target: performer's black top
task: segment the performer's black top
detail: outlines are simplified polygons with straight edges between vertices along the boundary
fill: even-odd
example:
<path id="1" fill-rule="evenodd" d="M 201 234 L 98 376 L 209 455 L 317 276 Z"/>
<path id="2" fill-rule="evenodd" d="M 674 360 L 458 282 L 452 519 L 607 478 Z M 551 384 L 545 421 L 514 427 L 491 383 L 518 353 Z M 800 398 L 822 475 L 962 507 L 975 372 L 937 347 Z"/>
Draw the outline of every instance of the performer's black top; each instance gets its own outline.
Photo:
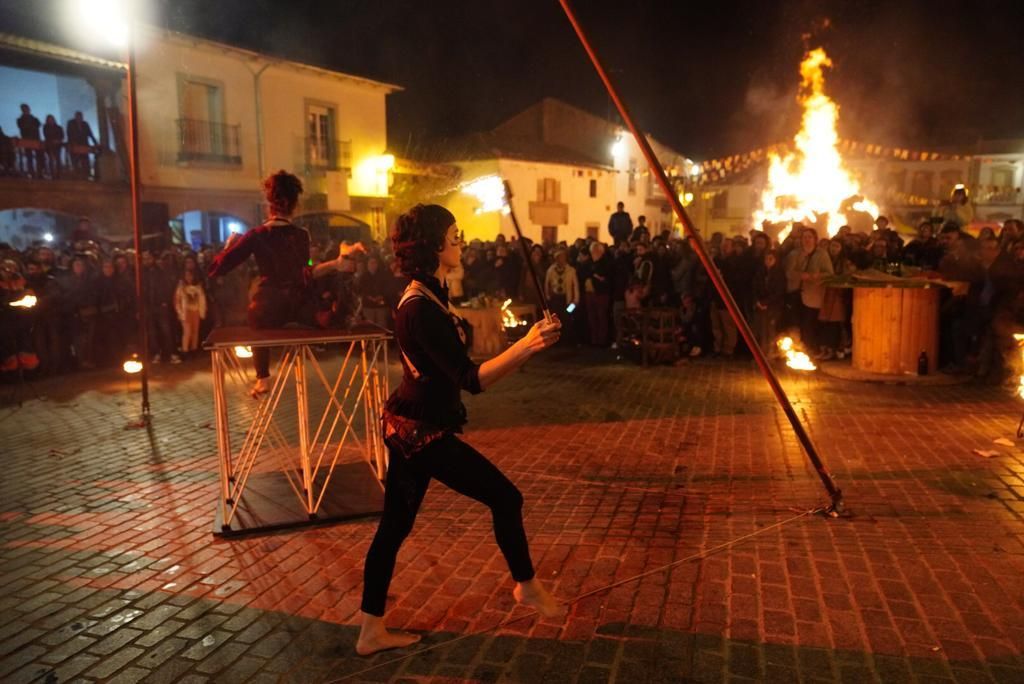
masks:
<path id="1" fill-rule="evenodd" d="M 307 287 L 311 280 L 311 271 L 308 265 L 310 240 L 308 232 L 284 219 L 274 217 L 263 224 L 248 231 L 219 253 L 211 263 L 208 273 L 210 277 L 219 277 L 229 272 L 242 263 L 251 255 L 255 257 L 260 275 L 259 286 L 283 289 L 298 289 Z"/>
<path id="2" fill-rule="evenodd" d="M 398 311 L 395 320 L 395 334 L 401 349 L 420 374 L 420 378 L 416 379 L 403 362 L 403 381 L 387 402 L 386 410 L 403 417 L 424 422 L 433 427 L 458 432 L 466 421 L 466 412 L 460 397 L 461 389 L 476 394 L 482 391 L 479 376 L 479 365 L 470 360 L 467 348 L 451 315 L 429 299 L 418 297 L 406 302 Z M 434 276 L 414 275 L 414 279 L 426 285 L 444 305 L 448 306 L 448 290 Z"/>

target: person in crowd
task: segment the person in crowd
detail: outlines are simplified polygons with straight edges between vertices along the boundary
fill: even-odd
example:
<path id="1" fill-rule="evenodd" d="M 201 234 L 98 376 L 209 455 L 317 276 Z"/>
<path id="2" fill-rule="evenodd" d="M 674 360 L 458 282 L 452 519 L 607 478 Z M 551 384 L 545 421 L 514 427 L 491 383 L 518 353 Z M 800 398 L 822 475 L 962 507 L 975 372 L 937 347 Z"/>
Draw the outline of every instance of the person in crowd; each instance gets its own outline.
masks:
<path id="1" fill-rule="evenodd" d="M 30 176 L 41 178 L 45 169 L 45 154 L 41 136 L 41 124 L 38 118 L 33 115 L 28 104 L 20 104 L 21 115 L 17 120 L 19 134 L 23 147 L 24 171 Z"/>
<path id="2" fill-rule="evenodd" d="M 227 274 L 253 256 L 259 269 L 260 279 L 249 306 L 249 325 L 255 329 L 281 327 L 288 323 L 298 323 L 312 326 L 317 322 L 316 305 L 311 285 L 314 278 L 340 269 L 343 261 L 356 253 L 365 253 L 365 248 L 360 242 L 353 246 L 342 242 L 337 258 L 309 268 L 310 234 L 290 221 L 303 189 L 301 181 L 294 175 L 282 170 L 266 178 L 263 184 L 264 195 L 268 205 L 269 216 L 263 224 L 241 235 L 235 233 L 211 264 L 208 277 L 215 278 Z M 253 355 L 257 378 L 252 394 L 257 397 L 270 391 L 269 349 L 257 346 Z M 334 311 L 339 316 L 345 315 L 340 311 Z"/>
<path id="3" fill-rule="evenodd" d="M 518 254 L 510 251 L 507 245 L 501 243 L 496 245 L 496 258 L 493 266 L 495 273 L 496 293 L 500 299 L 510 298 L 515 300 L 519 299 L 519 284 L 521 276 L 521 263 Z"/>
<path id="4" fill-rule="evenodd" d="M 714 290 L 711 308 L 711 325 L 713 340 L 713 351 L 717 355 L 729 358 L 733 356 L 738 342 L 738 330 L 736 324 L 717 290 Z M 715 263 L 726 285 L 739 305 L 737 297 L 740 293 L 739 287 L 742 280 L 739 271 L 742 263 L 735 251 L 735 241 L 726 239 L 721 242 L 719 255 L 715 259 Z"/>
<path id="5" fill-rule="evenodd" d="M 539 315 L 542 304 L 540 295 L 533 277 L 534 272 L 540 280 L 542 288 L 544 279 L 550 265 L 544 248 L 538 244 L 533 244 L 530 248 L 529 252 L 532 270 L 528 264 L 523 264 L 520 269 L 519 292 L 524 303 L 534 307 L 535 315 Z"/>
<path id="6" fill-rule="evenodd" d="M 43 128 L 44 144 L 50 178 L 60 178 L 61 174 L 62 160 L 62 151 L 64 143 L 64 130 L 57 122 L 53 115 L 47 115 Z"/>
<path id="7" fill-rule="evenodd" d="M 647 244 L 651 242 L 651 235 L 649 227 L 646 224 L 646 216 L 640 215 L 637 220 L 638 222 L 633 230 L 630 237 L 630 242 L 635 243 L 643 243 Z"/>
<path id="8" fill-rule="evenodd" d="M 122 295 L 120 285 L 114 264 L 110 259 L 103 259 L 96 279 L 97 305 L 97 323 L 95 336 L 96 358 L 97 365 L 107 367 L 116 363 L 123 358 L 125 339 L 122 328 L 123 312 L 120 300 Z"/>
<path id="9" fill-rule="evenodd" d="M 624 203 L 620 201 L 617 205 L 616 211 L 609 217 L 608 228 L 609 234 L 613 242 L 613 246 L 617 247 L 624 242 L 628 241 L 633 231 L 633 227 L 632 220 L 629 213 L 624 210 Z"/>
<path id="10" fill-rule="evenodd" d="M 795 273 L 800 283 L 800 301 L 801 305 L 799 322 L 801 342 L 808 353 L 817 353 L 821 344 L 819 317 L 824 298 L 825 288 L 822 283 L 823 279 L 833 273 L 832 262 L 827 252 L 818 248 L 818 237 L 815 228 L 804 228 L 800 235 L 800 247 L 795 256 L 788 264 L 788 268 Z"/>
<path id="11" fill-rule="evenodd" d="M 30 260 L 26 265 L 26 286 L 37 298 L 37 303 L 33 310 L 34 322 L 32 330 L 33 338 L 33 346 L 40 358 L 40 373 L 49 376 L 55 375 L 61 370 L 62 352 L 61 324 L 62 306 L 62 297 L 60 288 L 54 276 L 44 270 L 42 264 L 37 260 Z"/>
<path id="12" fill-rule="evenodd" d="M 844 333 L 844 324 L 850 315 L 850 290 L 846 288 L 825 287 L 819 314 L 820 350 L 815 358 L 822 361 L 845 357 L 846 346 L 843 339 Z M 846 275 L 854 269 L 846 257 L 842 241 L 833 239 L 828 242 L 826 250 L 831 262 L 833 275 Z"/>
<path id="13" fill-rule="evenodd" d="M 780 264 L 776 252 L 765 251 L 755 272 L 753 283 L 753 294 L 754 310 L 752 320 L 753 330 L 758 344 L 763 352 L 770 354 L 775 353 L 775 343 L 783 310 L 786 291 L 786 276 L 784 267 Z"/>
<path id="14" fill-rule="evenodd" d="M 207 300 L 204 288 L 199 281 L 197 270 L 183 270 L 182 278 L 178 283 L 174 297 L 174 309 L 181 327 L 182 333 L 180 349 L 184 356 L 191 357 L 199 348 L 201 323 L 207 317 Z"/>
<path id="15" fill-rule="evenodd" d="M 544 281 L 545 295 L 548 301 L 550 309 L 553 313 L 566 320 L 564 327 L 567 332 L 573 331 L 575 317 L 574 312 L 580 301 L 580 289 L 576 269 L 568 264 L 568 249 L 559 249 L 555 254 L 555 260 L 546 273 Z M 569 342 L 575 342 L 566 335 L 563 339 Z"/>
<path id="16" fill-rule="evenodd" d="M 79 256 L 72 259 L 71 277 L 65 292 L 66 309 L 72 321 L 72 342 L 78 369 L 91 369 L 96 367 L 95 350 L 94 346 L 98 313 L 96 281 L 89 269 L 85 258 Z"/>
<path id="17" fill-rule="evenodd" d="M 385 301 L 385 296 L 390 274 L 382 269 L 380 257 L 370 255 L 366 260 L 366 270 L 358 278 L 356 285 L 356 290 L 362 299 L 362 315 L 369 322 L 386 329 L 391 329 L 390 311 Z"/>
<path id="18" fill-rule="evenodd" d="M 919 222 L 917 236 L 903 248 L 903 263 L 920 268 L 926 271 L 933 271 L 937 269 L 942 254 L 937 240 L 934 236 L 934 224 L 929 220 Z"/>
<path id="19" fill-rule="evenodd" d="M 952 190 L 948 201 L 936 207 L 934 216 L 940 219 L 943 224 L 954 224 L 961 229 L 965 228 L 974 220 L 975 214 L 974 207 L 970 200 L 966 186 L 958 185 Z"/>
<path id="20" fill-rule="evenodd" d="M 589 335 L 590 343 L 596 346 L 603 347 L 608 345 L 610 302 L 611 289 L 614 276 L 612 262 L 603 243 L 596 241 L 590 244 L 591 264 L 588 281 L 590 286 L 585 286 L 585 309 L 588 317 Z"/>
<path id="21" fill-rule="evenodd" d="M 88 122 L 84 119 L 82 111 L 76 111 L 72 119 L 68 120 L 66 127 L 69 154 L 74 174 L 80 178 L 87 178 L 90 174 L 90 161 L 89 150 L 90 146 L 98 146 L 98 142 L 95 137 Z"/>
<path id="22" fill-rule="evenodd" d="M 146 314 L 150 348 L 153 353 L 152 362 L 156 364 L 164 363 L 181 364 L 181 358 L 177 352 L 175 329 L 176 316 L 174 310 L 174 296 L 179 278 L 172 253 L 166 252 L 161 255 L 159 263 L 150 251 L 143 254 L 143 275 L 144 295 L 146 299 Z"/>
<path id="23" fill-rule="evenodd" d="M 464 322 L 450 310 L 445 283 L 446 273 L 460 262 L 463 239 L 452 214 L 438 205 L 417 205 L 397 219 L 392 235 L 395 255 L 401 270 L 411 281 L 397 309 L 395 328 L 403 365 L 403 381 L 387 402 L 382 420 L 389 459 L 383 514 L 365 560 L 362 603 L 362 623 L 355 650 L 365 656 L 385 649 L 409 646 L 420 638 L 413 634 L 387 631 L 384 621 L 387 596 L 398 551 L 411 530 L 430 481 L 435 479 L 456 491 L 490 507 L 495 538 L 514 579 L 513 598 L 551 618 L 563 611 L 535 576 L 522 517 L 523 498 L 517 487 L 478 451 L 457 437 L 466 421 L 466 412 L 460 398 L 461 390 L 479 394 L 559 339 L 560 321 L 538 321 L 525 336 L 496 357 L 478 366 L 469 359 Z"/>

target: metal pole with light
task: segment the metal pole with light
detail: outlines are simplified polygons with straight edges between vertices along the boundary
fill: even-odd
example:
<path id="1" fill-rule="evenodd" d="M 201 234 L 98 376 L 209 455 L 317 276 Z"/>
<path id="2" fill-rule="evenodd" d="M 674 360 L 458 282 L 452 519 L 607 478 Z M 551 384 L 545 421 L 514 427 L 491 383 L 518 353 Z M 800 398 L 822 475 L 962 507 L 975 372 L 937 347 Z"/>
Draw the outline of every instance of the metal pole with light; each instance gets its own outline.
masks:
<path id="1" fill-rule="evenodd" d="M 141 416 L 143 421 L 148 421 L 150 414 L 147 365 L 149 358 L 149 345 L 146 321 L 146 305 L 143 286 L 140 181 L 138 145 L 138 126 L 136 77 L 137 67 L 135 49 L 135 27 L 133 19 L 129 14 L 126 18 L 128 25 L 127 41 L 128 61 L 127 81 L 128 89 L 128 126 L 131 205 L 135 258 L 135 276 L 137 331 L 142 362 L 140 375 L 141 389 Z"/>
<path id="2" fill-rule="evenodd" d="M 126 373 L 139 374 L 141 383 L 141 417 L 143 423 L 148 422 L 150 411 L 148 384 L 148 370 L 149 348 L 146 321 L 146 303 L 144 298 L 142 264 L 141 196 L 140 185 L 136 73 L 137 69 L 135 49 L 136 35 L 136 0 L 72 0 L 73 16 L 73 25 L 83 38 L 91 40 L 100 35 L 115 49 L 124 49 L 127 53 L 127 113 L 129 176 L 131 201 L 131 214 L 135 255 L 135 285 L 137 328 L 139 351 L 125 364 Z M 127 371 L 129 364 L 133 370 Z"/>

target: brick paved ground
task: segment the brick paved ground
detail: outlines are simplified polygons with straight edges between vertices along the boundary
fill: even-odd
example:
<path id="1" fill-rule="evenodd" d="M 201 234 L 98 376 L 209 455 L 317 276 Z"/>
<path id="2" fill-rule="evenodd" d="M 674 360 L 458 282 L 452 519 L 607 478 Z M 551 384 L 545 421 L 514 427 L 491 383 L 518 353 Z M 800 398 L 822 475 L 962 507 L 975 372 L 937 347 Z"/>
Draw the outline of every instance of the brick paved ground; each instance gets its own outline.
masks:
<path id="1" fill-rule="evenodd" d="M 122 381 L 83 376 L 43 387 L 53 398 L 0 412 L 0 680 L 6 682 L 131 681 L 174 682 L 325 682 L 352 675 L 351 681 L 541 681 L 1020 682 L 1024 680 L 1024 467 L 1020 449 L 993 446 L 992 439 L 1013 436 L 1022 404 L 992 388 L 969 385 L 921 388 L 859 384 L 827 377 L 783 379 L 825 458 L 843 487 L 854 517 L 835 521 L 808 515 L 771 528 L 823 502 L 821 488 L 764 384 L 748 364 L 709 361 L 647 370 L 559 352 L 470 401 L 470 439 L 520 485 L 538 573 L 565 599 L 679 560 L 673 568 L 576 602 L 563 621 L 524 619 L 494 631 L 493 626 L 518 614 L 486 510 L 435 485 L 401 557 L 392 589 L 390 623 L 423 632 L 430 652 L 402 660 L 403 651 L 362 659 L 353 655 L 362 558 L 376 525 L 373 520 L 230 541 L 211 536 L 216 477 L 209 376 L 201 364 L 166 370 L 155 380 L 152 430 L 124 429 L 136 409 Z M 762 529 L 762 533 L 699 560 L 684 559 Z M 992 460 L 972 455 L 972 448 L 1001 450 Z"/>

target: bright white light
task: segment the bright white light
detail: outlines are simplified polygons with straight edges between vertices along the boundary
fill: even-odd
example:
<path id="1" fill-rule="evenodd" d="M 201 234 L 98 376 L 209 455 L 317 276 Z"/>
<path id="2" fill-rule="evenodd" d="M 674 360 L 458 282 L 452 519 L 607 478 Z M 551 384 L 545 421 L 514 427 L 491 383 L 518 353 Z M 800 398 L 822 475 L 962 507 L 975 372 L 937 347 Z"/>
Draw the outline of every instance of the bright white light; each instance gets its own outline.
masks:
<path id="1" fill-rule="evenodd" d="M 141 372 L 143 368 L 143 364 L 135 357 L 124 362 L 122 367 L 124 371 L 129 374 L 135 374 Z"/>
<path id="2" fill-rule="evenodd" d="M 229 232 L 233 234 L 241 233 L 245 227 L 242 224 L 236 221 L 229 221 L 227 225 Z"/>
<path id="3" fill-rule="evenodd" d="M 15 301 L 10 302 L 10 306 L 20 308 L 31 308 L 35 306 L 37 302 L 37 298 L 31 294 L 27 294 Z"/>
<path id="4" fill-rule="evenodd" d="M 116 48 L 122 49 L 127 47 L 129 38 L 129 26 L 128 21 L 129 11 L 127 5 L 128 0 L 71 0 L 72 20 L 77 29 L 81 30 L 83 35 L 101 39 Z"/>
<path id="5" fill-rule="evenodd" d="M 247 346 L 235 346 L 233 350 L 237 358 L 251 358 L 253 355 L 251 348 Z"/>
<path id="6" fill-rule="evenodd" d="M 692 164 L 690 171 L 690 176 L 699 176 L 702 172 L 701 166 L 698 164 Z"/>
<path id="7" fill-rule="evenodd" d="M 502 180 L 497 174 L 481 177 L 460 186 L 461 192 L 471 195 L 480 202 L 480 206 L 474 211 L 478 214 L 495 211 L 500 211 L 508 214 L 504 185 Z"/>
<path id="8" fill-rule="evenodd" d="M 52 242 L 54 238 L 54 236 L 50 233 L 45 233 L 43 236 L 44 241 L 48 242 Z"/>
<path id="9" fill-rule="evenodd" d="M 626 149 L 625 143 L 620 136 L 615 140 L 611 146 L 610 150 L 613 158 L 617 158 L 621 156 L 625 153 Z"/>

